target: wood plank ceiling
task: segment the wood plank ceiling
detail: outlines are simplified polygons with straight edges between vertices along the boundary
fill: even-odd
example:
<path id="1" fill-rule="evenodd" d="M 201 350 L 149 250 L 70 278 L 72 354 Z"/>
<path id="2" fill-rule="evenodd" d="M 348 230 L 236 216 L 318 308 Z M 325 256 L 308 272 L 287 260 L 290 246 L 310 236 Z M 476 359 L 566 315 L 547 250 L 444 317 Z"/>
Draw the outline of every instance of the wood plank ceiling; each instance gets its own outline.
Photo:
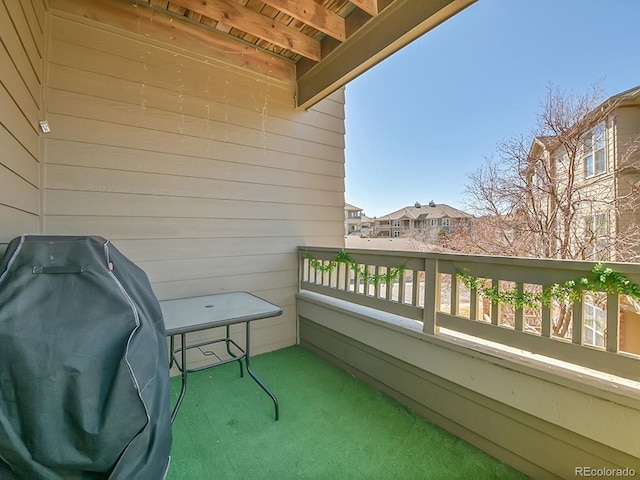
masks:
<path id="1" fill-rule="evenodd" d="M 471 4 L 477 0 L 170 0 L 137 0 L 138 4 L 147 4 L 154 9 L 217 34 L 221 34 L 268 52 L 282 61 L 296 63 L 298 87 L 298 108 L 307 108 L 395 51 Z"/>
<path id="2" fill-rule="evenodd" d="M 360 4 L 373 14 L 377 14 L 373 0 L 362 0 L 352 3 L 346 0 L 324 0 L 321 4 L 312 0 L 182 0 L 149 0 L 153 6 L 167 11 L 196 23 L 225 33 L 294 62 L 304 57 L 314 61 L 319 61 L 321 57 L 321 41 L 327 35 L 342 42 L 347 38 L 345 17 L 352 13 L 355 4 Z"/>

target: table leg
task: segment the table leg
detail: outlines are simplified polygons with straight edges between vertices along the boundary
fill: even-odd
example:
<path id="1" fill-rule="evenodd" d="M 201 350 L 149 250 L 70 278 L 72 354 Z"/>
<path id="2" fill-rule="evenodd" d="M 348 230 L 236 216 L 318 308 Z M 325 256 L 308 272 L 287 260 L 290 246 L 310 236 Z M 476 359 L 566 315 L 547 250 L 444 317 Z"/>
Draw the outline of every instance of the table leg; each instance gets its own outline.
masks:
<path id="1" fill-rule="evenodd" d="M 186 334 L 182 333 L 184 334 L 180 334 L 181 340 L 181 391 L 179 397 L 171 415 L 171 423 L 173 424 L 179 409 L 183 401 L 186 392 L 187 382 L 187 376 L 188 370 L 186 367 Z M 173 357 L 174 336 L 171 337 L 172 355 Z"/>
<path id="2" fill-rule="evenodd" d="M 170 359 L 169 365 L 169 369 L 173 368 L 174 363 L 174 359 L 175 345 L 174 335 L 170 335 L 170 356 L 169 361 Z"/>
<path id="3" fill-rule="evenodd" d="M 269 389 L 257 376 L 251 369 L 250 362 L 250 322 L 245 322 L 246 338 L 246 354 L 245 358 L 247 371 L 257 384 L 269 395 L 272 400 L 274 404 L 275 410 L 275 421 L 279 420 L 279 408 L 278 401 L 276 397 Z"/>
<path id="4" fill-rule="evenodd" d="M 232 357 L 234 358 L 238 357 L 231 351 L 230 344 L 230 327 L 228 324 L 226 327 L 226 335 L 225 340 L 227 353 Z M 240 368 L 240 376 L 243 377 L 243 372 L 242 359 L 242 355 L 238 360 L 238 361 Z"/>

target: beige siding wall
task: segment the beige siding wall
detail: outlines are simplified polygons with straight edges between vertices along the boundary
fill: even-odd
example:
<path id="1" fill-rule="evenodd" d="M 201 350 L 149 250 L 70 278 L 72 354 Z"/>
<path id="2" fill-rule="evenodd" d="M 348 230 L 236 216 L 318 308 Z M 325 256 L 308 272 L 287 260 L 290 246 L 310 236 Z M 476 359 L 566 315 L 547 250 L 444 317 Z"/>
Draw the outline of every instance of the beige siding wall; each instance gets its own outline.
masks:
<path id="1" fill-rule="evenodd" d="M 607 235 L 611 238 L 615 237 L 616 227 L 616 219 L 611 206 L 615 198 L 615 127 L 613 117 L 608 117 L 605 122 L 606 171 L 590 178 L 585 178 L 585 165 L 582 150 L 579 150 L 575 157 L 575 161 L 573 166 L 576 170 L 573 179 L 575 183 L 572 188 L 572 201 L 577 207 L 577 232 L 578 238 L 582 238 L 585 222 L 588 217 L 600 214 L 605 214 L 607 219 Z M 570 175 L 568 168 L 570 163 L 567 158 L 564 147 L 560 147 L 552 152 L 558 171 L 558 179 L 568 179 Z M 565 183 L 562 187 L 567 188 Z"/>
<path id="2" fill-rule="evenodd" d="M 605 132 L 606 172 L 586 179 L 584 177 L 584 163 L 580 162 L 580 166 L 583 184 L 580 188 L 582 197 L 589 199 L 581 204 L 582 210 L 577 213 L 582 217 L 585 217 L 600 214 L 606 214 L 607 224 L 607 236 L 612 239 L 615 235 L 616 221 L 614 212 L 611 208 L 615 198 L 615 187 L 614 174 L 616 166 L 615 163 L 615 138 L 613 118 L 609 116 L 604 120 Z"/>
<path id="3" fill-rule="evenodd" d="M 342 90 L 308 112 L 294 111 L 294 83 L 269 78 L 201 54 L 189 55 L 177 47 L 146 40 L 144 29 L 134 33 L 102 25 L 53 9 L 48 65 L 49 73 L 46 95 L 52 133 L 46 137 L 46 157 L 44 230 L 51 234 L 96 234 L 108 238 L 148 273 L 159 298 L 163 299 L 248 289 L 285 308 L 284 316 L 255 323 L 255 351 L 269 350 L 296 343 L 295 292 L 297 288 L 297 245 L 334 245 L 343 243 L 344 173 L 344 100 Z"/>
<path id="4" fill-rule="evenodd" d="M 627 164 L 631 164 L 638 161 L 640 158 L 639 152 L 633 152 L 631 145 L 640 138 L 640 106 L 620 107 L 616 113 L 615 125 L 616 135 L 615 147 L 619 162 Z M 618 182 L 618 195 L 621 197 L 628 195 L 631 190 L 631 185 L 640 181 L 640 177 L 637 173 L 621 176 Z M 621 213 L 619 220 L 619 228 L 623 229 L 631 224 L 640 222 L 637 212 L 630 211 L 626 211 Z"/>
<path id="5" fill-rule="evenodd" d="M 43 59 L 45 44 L 45 9 L 43 0 L 14 0 L 0 3 L 0 215 L 0 256 L 10 239 L 24 232 L 38 232 L 40 205 L 39 195 L 40 175 L 40 140 L 38 123 L 40 116 L 43 77 Z"/>

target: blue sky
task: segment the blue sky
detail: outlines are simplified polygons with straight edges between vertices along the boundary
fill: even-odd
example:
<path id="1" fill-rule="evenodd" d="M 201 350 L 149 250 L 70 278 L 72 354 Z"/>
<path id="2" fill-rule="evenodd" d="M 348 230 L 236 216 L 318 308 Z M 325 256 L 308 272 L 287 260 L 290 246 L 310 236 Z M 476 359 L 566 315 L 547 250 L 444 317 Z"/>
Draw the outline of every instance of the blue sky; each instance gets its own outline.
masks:
<path id="1" fill-rule="evenodd" d="M 610 96 L 640 84 L 640 0 L 481 0 L 348 84 L 346 92 L 346 201 L 361 208 L 370 216 L 380 216 L 417 201 L 443 203 L 465 209 L 463 192 L 467 177 L 481 165 L 484 158 L 495 154 L 497 144 L 514 136 L 531 132 L 548 86 L 552 84 L 563 91 L 581 93 L 599 82 L 606 95 Z"/>

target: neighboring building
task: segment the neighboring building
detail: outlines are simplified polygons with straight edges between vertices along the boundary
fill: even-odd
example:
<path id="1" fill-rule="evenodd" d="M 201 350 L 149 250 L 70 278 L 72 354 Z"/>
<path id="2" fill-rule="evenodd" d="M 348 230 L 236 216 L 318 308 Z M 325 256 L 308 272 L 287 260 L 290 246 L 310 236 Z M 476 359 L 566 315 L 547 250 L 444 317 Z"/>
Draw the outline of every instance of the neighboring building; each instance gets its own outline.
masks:
<path id="1" fill-rule="evenodd" d="M 344 211 L 344 215 L 345 235 L 355 234 L 360 235 L 362 226 L 362 209 L 347 203 L 345 203 Z"/>
<path id="2" fill-rule="evenodd" d="M 361 216 L 361 236 L 364 237 L 370 237 L 374 224 L 374 218 L 366 216 L 364 213 Z"/>
<path id="3" fill-rule="evenodd" d="M 437 204 L 432 201 L 427 205 L 423 205 L 417 202 L 414 206 L 408 206 L 400 209 L 378 218 L 374 218 L 374 222 L 371 235 L 375 237 L 390 237 L 394 238 L 411 237 L 430 243 L 435 242 L 440 234 L 453 232 L 462 225 L 468 223 L 472 217 L 467 213 L 445 204 Z"/>
<path id="4" fill-rule="evenodd" d="M 578 121 L 577 126 L 565 132 L 563 137 L 549 136 L 535 138 L 528 157 L 532 168 L 528 180 L 534 191 L 546 193 L 536 198 L 536 206 L 545 218 L 555 222 L 549 230 L 550 252 L 560 252 L 562 247 L 569 251 L 567 258 L 591 260 L 637 261 L 640 254 L 638 227 L 640 220 L 638 208 L 640 177 L 638 165 L 640 158 L 638 150 L 640 138 L 640 85 L 607 99 Z M 628 297 L 621 296 L 621 318 L 619 332 L 620 349 L 626 352 L 640 353 L 640 306 Z M 606 340 L 606 311 L 599 308 L 594 301 L 584 300 L 584 343 L 604 347 Z M 562 232 L 565 208 L 574 218 L 570 233 Z M 570 236 L 571 240 L 564 246 L 560 242 Z"/>
<path id="5" fill-rule="evenodd" d="M 545 159 L 551 175 L 557 178 L 558 191 L 568 188 L 568 181 L 574 182 L 570 188 L 575 190 L 573 204 L 580 222 L 574 249 L 579 253 L 574 257 L 590 260 L 612 260 L 630 258 L 628 254 L 640 253 L 637 241 L 632 245 L 616 240 L 622 231 L 628 239 L 632 229 L 637 230 L 639 221 L 636 189 L 640 181 L 637 165 L 632 165 L 640 160 L 637 150 L 640 133 L 640 85 L 631 89 L 611 97 L 596 108 L 587 116 L 585 126 L 562 140 L 555 136 L 537 137 L 534 141 L 529 154 L 530 159 Z M 541 199 L 540 208 L 553 211 L 558 200 L 551 195 Z M 538 172 L 533 172 L 530 181 L 538 181 Z M 556 228 L 560 228 L 559 221 Z"/>

